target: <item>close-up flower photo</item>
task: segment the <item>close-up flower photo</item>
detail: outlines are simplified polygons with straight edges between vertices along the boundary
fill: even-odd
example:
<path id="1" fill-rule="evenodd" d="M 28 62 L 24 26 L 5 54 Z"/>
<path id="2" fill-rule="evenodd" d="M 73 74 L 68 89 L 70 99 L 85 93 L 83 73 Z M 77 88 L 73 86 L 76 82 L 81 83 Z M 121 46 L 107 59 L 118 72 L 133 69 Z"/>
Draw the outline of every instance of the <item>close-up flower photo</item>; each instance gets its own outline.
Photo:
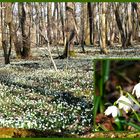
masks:
<path id="1" fill-rule="evenodd" d="M 96 89 L 94 93 L 95 97 L 94 102 L 95 109 L 94 107 L 94 118 L 95 122 L 96 122 L 94 126 L 95 127 L 95 131 L 130 131 L 135 132 L 140 131 L 140 61 L 138 60 L 120 60 L 106 59 L 104 60 L 96 60 L 95 65 L 96 69 L 95 76 L 95 81 Z"/>

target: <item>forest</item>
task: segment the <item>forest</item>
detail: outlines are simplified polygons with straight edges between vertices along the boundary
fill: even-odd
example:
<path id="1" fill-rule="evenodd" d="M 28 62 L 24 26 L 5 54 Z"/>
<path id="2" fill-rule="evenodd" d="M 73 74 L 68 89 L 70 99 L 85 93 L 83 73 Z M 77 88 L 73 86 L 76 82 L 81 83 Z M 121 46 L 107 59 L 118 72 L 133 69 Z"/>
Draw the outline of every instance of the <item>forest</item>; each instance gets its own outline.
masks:
<path id="1" fill-rule="evenodd" d="M 94 74 L 96 69 L 94 59 L 101 58 L 134 58 L 138 58 L 140 55 L 140 3 L 136 2 L 121 3 L 117 2 L 63 2 L 1 2 L 0 5 L 0 137 L 6 138 L 13 137 L 87 137 L 91 138 L 98 137 L 98 133 L 94 133 L 95 129 L 95 110 L 94 103 L 96 96 L 94 95 L 95 87 Z M 99 111 L 97 106 L 97 113 L 104 113 Z M 108 100 L 102 99 L 103 103 Z M 109 133 L 107 137 L 111 137 Z"/>
<path id="2" fill-rule="evenodd" d="M 114 54 L 116 50 L 112 51 L 112 47 L 114 49 L 118 48 L 117 53 L 122 56 L 129 55 L 139 55 L 140 29 L 139 25 L 140 23 L 140 4 L 135 2 L 129 3 L 114 3 L 116 2 L 108 3 L 103 2 L 101 3 L 96 2 L 94 3 L 82 3 L 66 2 L 64 3 L 60 2 L 52 3 L 54 2 L 42 3 L 34 2 L 28 3 L 24 2 L 22 3 L 1 3 L 0 14 L 1 19 L 0 26 L 1 34 L 0 39 L 1 44 L 0 45 L 3 50 L 5 60 L 5 64 L 10 63 L 10 58 L 12 54 L 12 49 L 16 53 L 16 57 L 19 58 L 27 59 L 32 56 L 32 48 L 39 48 L 45 46 L 47 55 L 48 55 L 52 58 L 51 51 L 51 47 L 55 48 L 57 54 L 56 58 L 64 59 L 70 56 L 78 56 L 76 49 L 79 48 L 78 53 L 85 53 L 91 56 L 95 55 L 106 54 L 112 53 L 113 56 L 117 56 Z M 138 54 L 133 54 L 134 50 Z M 124 52 L 126 50 L 128 54 Z"/>

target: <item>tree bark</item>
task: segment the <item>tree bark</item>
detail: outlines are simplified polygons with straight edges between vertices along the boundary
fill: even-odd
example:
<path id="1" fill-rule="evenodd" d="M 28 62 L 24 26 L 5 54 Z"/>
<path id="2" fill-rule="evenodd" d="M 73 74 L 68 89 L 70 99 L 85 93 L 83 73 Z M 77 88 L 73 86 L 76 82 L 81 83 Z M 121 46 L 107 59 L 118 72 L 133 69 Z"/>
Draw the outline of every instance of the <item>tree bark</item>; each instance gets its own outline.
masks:
<path id="1" fill-rule="evenodd" d="M 62 28 L 61 29 L 62 31 L 63 43 L 65 42 L 65 38 L 64 25 L 65 27 L 64 22 L 63 9 L 63 7 L 61 3 L 59 3 L 60 9 L 60 14 L 61 26 Z"/>
<path id="2" fill-rule="evenodd" d="M 136 14 L 137 14 L 137 20 L 138 20 L 138 23 L 136 23 L 134 24 L 134 22 L 133 22 L 134 26 L 133 27 L 136 27 L 133 30 L 135 30 L 135 33 L 134 35 L 136 40 L 140 41 L 140 35 L 139 35 L 140 34 L 140 3 L 136 3 L 136 2 L 134 2 L 132 3 L 133 12 L 134 12 L 134 9 L 136 11 Z M 135 20 L 136 21 L 136 19 Z M 133 16 L 134 17 L 134 16 Z M 136 17 L 135 17 L 136 18 Z M 133 21 L 134 21 L 134 20 Z"/>
<path id="3" fill-rule="evenodd" d="M 93 45 L 94 47 L 98 45 L 96 44 L 97 38 L 97 33 L 96 20 L 96 3 L 94 3 L 93 6 L 93 16 L 92 14 L 93 18 Z"/>
<path id="4" fill-rule="evenodd" d="M 48 2 L 47 5 L 47 28 L 48 34 L 48 38 L 50 42 L 51 45 L 52 41 L 52 38 L 51 33 L 52 35 L 51 26 L 51 16 L 52 18 L 51 9 L 51 3 Z"/>
<path id="5" fill-rule="evenodd" d="M 132 32 L 132 27 L 130 13 L 128 14 L 128 18 L 127 22 L 126 20 L 127 24 L 125 24 L 125 28 L 126 28 L 124 31 L 123 25 L 120 18 L 119 11 L 120 4 L 118 4 L 115 11 L 115 15 L 117 24 L 121 37 L 121 39 L 122 47 L 125 48 L 130 45 L 131 45 L 131 41 L 130 43 Z"/>
<path id="6" fill-rule="evenodd" d="M 65 32 L 66 30 L 65 37 L 65 48 L 63 54 L 60 56 L 58 57 L 62 59 L 70 57 L 72 54 L 73 53 L 74 55 L 74 39 L 76 34 L 75 23 L 74 16 L 73 3 L 69 3 L 71 2 L 67 3 L 66 3 L 65 7 L 66 13 L 66 19 Z"/>
<path id="7" fill-rule="evenodd" d="M 106 30 L 106 4 L 104 1 L 102 4 L 102 10 L 101 23 L 101 51 L 102 53 L 107 54 L 108 52 L 106 48 L 106 33 L 107 35 Z"/>
<path id="8" fill-rule="evenodd" d="M 30 23 L 31 21 L 29 15 L 26 14 L 29 13 L 29 6 L 30 5 L 26 4 L 26 12 L 25 9 L 25 4 L 23 3 L 19 3 L 18 8 L 19 12 L 18 10 L 19 14 L 19 20 L 20 30 L 18 32 L 21 34 L 19 35 L 21 40 L 18 39 L 17 31 L 16 33 L 14 39 L 15 37 L 14 41 L 16 42 L 14 42 L 16 50 L 16 52 L 19 58 L 20 57 L 24 59 L 28 59 L 31 55 L 30 48 L 31 43 L 30 40 L 30 33 L 31 23 Z M 13 26 L 16 27 L 16 25 Z M 13 32 L 15 32 L 14 30 Z"/>
<path id="9" fill-rule="evenodd" d="M 93 44 L 93 16 L 92 12 L 93 14 L 91 3 L 89 2 L 87 3 L 88 15 L 89 22 L 90 36 L 90 44 Z"/>
<path id="10" fill-rule="evenodd" d="M 7 3 L 7 2 L 3 5 L 5 6 L 4 13 L 1 11 L 1 18 L 2 34 L 2 44 L 4 55 L 5 64 L 9 64 L 10 63 L 10 59 L 12 44 L 12 32 L 11 28 L 12 22 L 12 3 Z M 7 34 L 7 26 L 9 29 L 9 37 Z M 2 2 L 1 4 L 1 8 L 3 6 Z"/>
<path id="11" fill-rule="evenodd" d="M 124 29 L 123 29 L 121 20 L 119 14 L 119 6 L 120 6 L 119 4 L 116 8 L 115 12 L 115 16 L 117 24 L 121 37 L 122 47 L 126 47 L 125 45 L 126 37 L 125 39 Z"/>
<path id="12" fill-rule="evenodd" d="M 84 3 L 81 3 L 81 44 L 82 52 L 85 52 L 85 47 L 84 49 L 85 42 L 84 44 L 85 40 L 85 34 L 84 30 L 85 32 L 85 27 L 84 16 L 85 14 Z"/>

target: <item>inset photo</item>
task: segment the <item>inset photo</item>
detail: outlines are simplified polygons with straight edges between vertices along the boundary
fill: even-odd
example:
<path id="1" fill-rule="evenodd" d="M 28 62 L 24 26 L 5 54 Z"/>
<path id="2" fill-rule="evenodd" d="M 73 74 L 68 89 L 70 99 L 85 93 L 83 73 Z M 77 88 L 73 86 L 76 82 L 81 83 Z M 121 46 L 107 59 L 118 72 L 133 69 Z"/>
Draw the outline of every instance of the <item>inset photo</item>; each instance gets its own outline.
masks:
<path id="1" fill-rule="evenodd" d="M 97 131 L 140 131 L 140 60 L 133 60 L 128 59 L 124 60 L 118 59 L 119 60 L 111 59 L 98 59 L 100 60 L 96 60 L 95 65 L 96 70 L 95 73 L 95 89 L 96 87 L 94 94 L 94 130 Z"/>

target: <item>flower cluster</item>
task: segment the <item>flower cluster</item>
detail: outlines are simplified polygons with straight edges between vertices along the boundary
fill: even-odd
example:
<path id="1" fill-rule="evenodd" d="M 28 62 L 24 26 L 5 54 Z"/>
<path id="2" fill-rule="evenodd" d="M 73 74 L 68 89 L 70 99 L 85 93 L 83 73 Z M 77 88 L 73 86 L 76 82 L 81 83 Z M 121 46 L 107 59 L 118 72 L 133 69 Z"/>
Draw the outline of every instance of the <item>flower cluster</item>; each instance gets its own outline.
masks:
<path id="1" fill-rule="evenodd" d="M 63 68 L 67 65 L 65 60 L 55 60 L 60 62 L 56 63 L 58 68 L 58 73 L 49 67 L 48 61 L 37 61 L 29 62 L 31 61 L 23 62 L 15 62 L 0 68 L 0 127 L 10 127 L 34 129 L 38 129 L 42 130 L 47 129 L 57 131 L 64 131 L 64 129 L 66 133 L 76 133 L 80 134 L 85 132 L 87 127 L 92 127 L 93 117 L 93 104 L 92 106 L 93 98 L 93 84 L 92 71 L 88 71 L 85 69 L 92 67 L 92 62 L 85 60 L 77 61 L 69 60 L 68 66 L 67 69 Z"/>
<path id="2" fill-rule="evenodd" d="M 116 117 L 120 115 L 120 110 L 122 110 L 126 112 L 127 114 L 130 110 L 138 112 L 140 111 L 140 106 L 138 102 L 128 93 L 128 97 L 123 95 L 121 95 L 119 99 L 114 103 L 116 105 L 110 106 L 105 110 L 105 115 L 113 115 L 111 116 Z M 132 94 L 133 95 L 135 94 L 137 98 L 140 98 L 140 83 L 139 83 L 135 85 L 133 89 Z"/>

